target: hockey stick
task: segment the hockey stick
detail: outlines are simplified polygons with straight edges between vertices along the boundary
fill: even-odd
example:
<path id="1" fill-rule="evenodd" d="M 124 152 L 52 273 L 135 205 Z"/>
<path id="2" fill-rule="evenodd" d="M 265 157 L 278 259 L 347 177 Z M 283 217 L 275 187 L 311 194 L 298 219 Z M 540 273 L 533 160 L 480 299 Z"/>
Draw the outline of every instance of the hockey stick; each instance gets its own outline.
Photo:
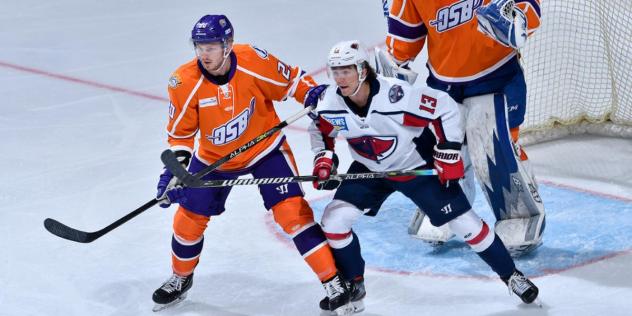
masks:
<path id="1" fill-rule="evenodd" d="M 261 178 L 236 179 L 216 180 L 197 181 L 193 187 L 203 188 L 214 187 L 223 187 L 227 186 L 246 185 L 275 184 L 280 184 L 294 182 L 310 182 L 319 180 L 317 176 L 293 176 L 289 177 Z M 406 176 L 428 176 L 437 175 L 437 171 L 432 169 L 427 169 L 423 170 L 407 170 L 391 171 L 366 173 L 348 174 L 341 174 L 333 175 L 328 179 L 342 181 L 348 180 L 369 179 L 386 178 Z"/>
<path id="2" fill-rule="evenodd" d="M 310 112 L 314 107 L 306 107 L 305 109 L 275 126 L 262 134 L 251 140 L 234 151 L 227 155 L 219 159 L 205 168 L 199 171 L 194 175 L 188 172 L 177 159 L 174 152 L 168 149 L 161 154 L 161 159 L 167 169 L 173 173 L 186 186 L 193 187 L 197 187 L 201 181 L 201 178 L 214 170 L 227 161 L 240 154 L 244 151 L 254 146 L 258 143 Z"/>
<path id="3" fill-rule="evenodd" d="M 90 243 L 138 215 L 148 209 L 157 204 L 159 200 L 152 199 L 135 210 L 102 229 L 92 232 L 86 232 L 72 228 L 56 220 L 49 218 L 45 218 L 44 225 L 47 230 L 57 236 L 69 240 L 82 243 Z"/>
<path id="4" fill-rule="evenodd" d="M 44 227 L 51 233 L 59 237 L 69 240 L 82 243 L 89 243 L 99 238 L 150 208 L 157 204 L 160 201 L 154 198 L 138 208 L 104 228 L 93 232 L 86 232 L 68 226 L 56 220 L 47 217 L 44 222 Z M 229 154 L 219 159 L 214 163 L 205 168 L 194 175 L 189 174 L 186 170 L 184 170 L 192 179 L 198 179 L 211 172 L 222 164 L 230 160 L 261 141 L 295 121 L 306 114 L 314 108 L 312 107 L 307 107 L 298 113 L 275 126 Z M 164 151 L 173 153 L 171 150 Z"/>

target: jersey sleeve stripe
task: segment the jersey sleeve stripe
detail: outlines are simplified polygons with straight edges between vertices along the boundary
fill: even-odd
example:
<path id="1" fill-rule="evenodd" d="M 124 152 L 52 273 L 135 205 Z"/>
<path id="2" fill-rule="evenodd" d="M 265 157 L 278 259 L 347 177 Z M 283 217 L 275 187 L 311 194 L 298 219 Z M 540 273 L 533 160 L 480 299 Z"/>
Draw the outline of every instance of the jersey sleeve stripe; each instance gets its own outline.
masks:
<path id="1" fill-rule="evenodd" d="M 417 116 L 409 113 L 404 113 L 403 118 L 403 125 L 405 126 L 422 127 L 426 127 L 430 124 L 431 120 L 431 119 L 426 118 Z"/>
<path id="2" fill-rule="evenodd" d="M 416 25 L 412 25 L 399 20 L 394 19 L 389 16 L 388 23 L 388 33 L 394 36 L 397 36 L 401 38 L 414 39 L 418 39 L 428 34 L 428 31 L 426 27 L 422 22 Z"/>
<path id="3" fill-rule="evenodd" d="M 184 116 L 193 97 L 201 85 L 204 79 L 204 76 L 202 75 L 189 95 L 184 105 L 183 105 L 181 113 L 179 115 L 173 125 L 171 131 L 168 131 L 169 135 L 175 138 L 186 138 L 191 136 L 181 137 L 175 136 L 175 132 L 179 123 L 182 119 Z"/>
<path id="4" fill-rule="evenodd" d="M 176 135 L 173 133 L 169 131 L 167 131 L 168 135 L 173 138 L 178 139 L 184 139 L 189 138 L 193 136 L 197 133 L 198 129 L 197 128 L 194 132 L 188 135 L 180 136 Z"/>
<path id="5" fill-rule="evenodd" d="M 435 120 L 432 121 L 432 124 L 434 128 L 434 132 L 439 142 L 443 142 L 447 140 L 445 134 L 443 127 L 442 119 L 440 117 Z"/>
<path id="6" fill-rule="evenodd" d="M 187 146 L 181 145 L 174 145 L 176 146 L 171 146 L 170 149 L 175 152 L 176 151 L 182 150 L 191 153 L 193 152 L 193 149 Z"/>
<path id="7" fill-rule="evenodd" d="M 286 87 L 289 84 L 286 82 L 281 82 L 265 77 L 254 72 L 244 68 L 238 65 L 237 69 L 247 74 L 264 81 L 278 86 Z"/>
<path id="8" fill-rule="evenodd" d="M 417 42 L 422 41 L 425 39 L 425 35 L 415 38 L 409 38 L 403 37 L 390 33 L 387 34 L 387 35 L 392 37 L 392 38 L 400 41 L 409 43 L 413 43 Z"/>

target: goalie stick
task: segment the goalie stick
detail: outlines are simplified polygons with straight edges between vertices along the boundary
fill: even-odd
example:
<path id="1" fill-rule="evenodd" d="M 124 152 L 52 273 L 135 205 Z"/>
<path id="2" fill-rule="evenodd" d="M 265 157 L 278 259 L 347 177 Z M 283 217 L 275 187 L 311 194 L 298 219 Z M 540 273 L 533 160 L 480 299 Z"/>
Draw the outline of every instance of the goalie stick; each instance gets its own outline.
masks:
<path id="1" fill-rule="evenodd" d="M 294 182 L 310 182 L 319 180 L 317 176 L 291 176 L 289 177 L 259 178 L 236 179 L 220 180 L 199 180 L 191 184 L 189 187 L 199 188 L 220 187 L 242 185 L 278 184 Z M 340 181 L 349 180 L 386 178 L 406 176 L 428 176 L 437 175 L 436 170 L 428 169 L 422 170 L 404 170 L 366 173 L 348 174 L 342 174 L 332 175 L 328 180 L 338 180 Z"/>
<path id="2" fill-rule="evenodd" d="M 83 243 L 89 243 L 99 238 L 150 208 L 157 204 L 160 201 L 154 198 L 138 208 L 102 229 L 92 232 L 86 232 L 68 226 L 56 220 L 47 217 L 44 222 L 45 229 L 57 236 L 72 241 Z M 204 169 L 193 175 L 184 170 L 187 175 L 193 179 L 198 179 L 211 172 L 221 165 L 267 138 L 313 110 L 313 105 L 305 108 L 299 112 L 258 136 L 232 152 L 216 161 Z M 166 152 L 174 153 L 170 150 L 166 150 L 160 157 L 164 156 Z"/>

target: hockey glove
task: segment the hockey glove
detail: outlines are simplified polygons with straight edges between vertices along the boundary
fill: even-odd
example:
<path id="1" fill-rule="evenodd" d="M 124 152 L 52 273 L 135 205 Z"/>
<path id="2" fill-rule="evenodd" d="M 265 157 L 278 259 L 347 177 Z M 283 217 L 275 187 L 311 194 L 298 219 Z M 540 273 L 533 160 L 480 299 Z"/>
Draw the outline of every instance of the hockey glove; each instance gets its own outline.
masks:
<path id="1" fill-rule="evenodd" d="M 503 45 L 517 49 L 521 48 L 527 40 L 527 24 L 526 17 L 523 11 L 515 7 L 515 0 L 493 0 L 488 5 L 479 7 L 476 11 L 478 25 L 477 29 L 481 32 Z"/>
<path id="2" fill-rule="evenodd" d="M 464 167 L 460 152 L 461 144 L 456 142 L 446 142 L 435 145 L 433 157 L 434 159 L 434 166 L 438 173 L 439 181 L 447 187 L 449 187 L 451 181 L 458 181 L 459 179 L 464 177 Z"/>
<path id="3" fill-rule="evenodd" d="M 329 84 L 322 84 L 324 85 L 319 85 L 315 87 L 310 88 L 307 93 L 305 98 L 304 105 L 306 107 L 313 106 L 313 110 L 307 115 L 313 120 L 317 120 L 317 115 L 315 111 L 317 106 L 318 102 L 326 89 L 328 88 Z"/>
<path id="4" fill-rule="evenodd" d="M 314 160 L 314 164 L 313 175 L 318 177 L 318 181 L 314 181 L 313 184 L 314 188 L 321 190 L 335 190 L 340 185 L 341 181 L 339 180 L 331 180 L 329 179 L 331 175 L 335 175 L 337 173 L 338 159 L 337 155 L 333 151 L 329 150 L 322 150 L 316 154 Z"/>
<path id="5" fill-rule="evenodd" d="M 412 86 L 416 80 L 418 74 L 410 69 L 408 65 L 410 61 L 399 62 L 389 53 L 384 51 L 377 47 L 376 46 L 375 51 L 376 72 L 381 75 L 387 77 L 392 77 L 409 82 Z"/>
<path id="6" fill-rule="evenodd" d="M 168 208 L 173 203 L 185 202 L 186 200 L 180 180 L 173 175 L 166 167 L 161 175 L 160 175 L 157 187 L 157 192 L 156 199 L 160 201 L 159 206 L 163 208 Z M 188 166 L 191 157 L 191 153 L 181 150 L 175 151 L 175 155 L 185 168 Z"/>

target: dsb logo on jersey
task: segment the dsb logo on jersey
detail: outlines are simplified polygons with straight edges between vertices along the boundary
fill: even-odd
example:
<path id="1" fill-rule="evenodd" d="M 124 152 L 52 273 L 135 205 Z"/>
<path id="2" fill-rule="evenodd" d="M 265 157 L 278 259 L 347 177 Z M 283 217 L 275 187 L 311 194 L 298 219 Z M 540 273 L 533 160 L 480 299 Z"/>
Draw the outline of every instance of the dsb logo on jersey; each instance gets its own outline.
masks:
<path id="1" fill-rule="evenodd" d="M 206 135 L 207 140 L 211 141 L 215 145 L 223 145 L 231 142 L 235 140 L 241 136 L 246 130 L 248 126 L 250 117 L 254 111 L 255 101 L 252 97 L 249 108 L 244 110 L 238 115 L 224 124 L 214 129 L 212 135 Z"/>
<path id="2" fill-rule="evenodd" d="M 474 13 L 477 8 L 481 6 L 483 0 L 464 0 L 442 8 L 437 11 L 436 19 L 430 21 L 430 25 L 435 27 L 438 32 L 443 32 L 461 25 L 469 21 L 474 17 Z"/>

